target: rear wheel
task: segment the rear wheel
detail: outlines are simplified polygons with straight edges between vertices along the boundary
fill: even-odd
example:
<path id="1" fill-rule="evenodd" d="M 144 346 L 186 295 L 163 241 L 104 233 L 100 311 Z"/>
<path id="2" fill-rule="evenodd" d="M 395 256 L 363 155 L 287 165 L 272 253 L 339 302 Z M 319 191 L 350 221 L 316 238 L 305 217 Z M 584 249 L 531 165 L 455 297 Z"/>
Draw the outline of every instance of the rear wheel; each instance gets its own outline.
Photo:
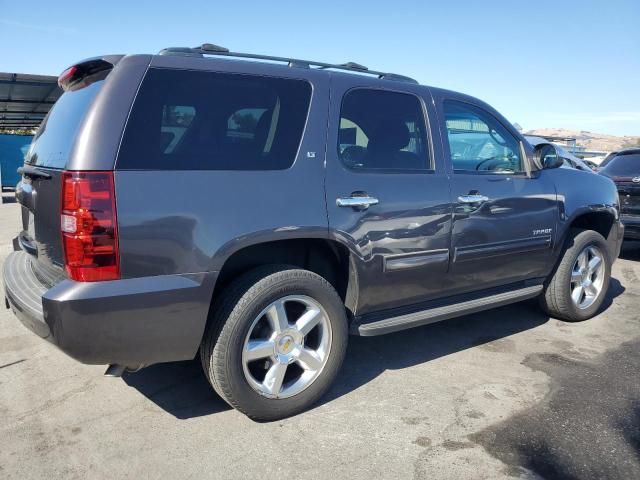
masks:
<path id="1" fill-rule="evenodd" d="M 324 394 L 335 378 L 345 354 L 348 336 L 345 309 L 340 297 L 325 279 L 312 272 L 285 266 L 270 266 L 257 269 L 239 278 L 224 291 L 219 302 L 213 306 L 213 315 L 202 343 L 201 360 L 206 374 L 217 393 L 236 409 L 257 420 L 274 420 L 293 415 L 307 409 Z"/>
<path id="2" fill-rule="evenodd" d="M 541 298 L 541 302 L 543 309 L 553 317 L 569 321 L 579 321 L 587 319 L 596 314 L 603 302 L 609 285 L 611 266 L 606 240 L 599 233 L 589 230 L 574 230 L 557 269 L 551 278 Z"/>

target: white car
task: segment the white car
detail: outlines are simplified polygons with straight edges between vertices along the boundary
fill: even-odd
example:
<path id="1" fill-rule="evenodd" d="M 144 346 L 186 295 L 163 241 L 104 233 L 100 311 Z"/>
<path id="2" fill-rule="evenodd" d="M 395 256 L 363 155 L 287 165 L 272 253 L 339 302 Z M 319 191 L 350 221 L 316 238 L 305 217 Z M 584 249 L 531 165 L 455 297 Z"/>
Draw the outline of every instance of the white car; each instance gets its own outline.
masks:
<path id="1" fill-rule="evenodd" d="M 586 162 L 567 151 L 561 146 L 555 145 L 557 150 L 563 158 L 563 164 L 561 168 L 570 168 L 582 170 L 587 171 L 594 173 L 594 171 Z M 533 146 L 543 143 L 549 143 L 549 140 L 542 137 L 527 135 L 525 135 L 526 140 Z"/>

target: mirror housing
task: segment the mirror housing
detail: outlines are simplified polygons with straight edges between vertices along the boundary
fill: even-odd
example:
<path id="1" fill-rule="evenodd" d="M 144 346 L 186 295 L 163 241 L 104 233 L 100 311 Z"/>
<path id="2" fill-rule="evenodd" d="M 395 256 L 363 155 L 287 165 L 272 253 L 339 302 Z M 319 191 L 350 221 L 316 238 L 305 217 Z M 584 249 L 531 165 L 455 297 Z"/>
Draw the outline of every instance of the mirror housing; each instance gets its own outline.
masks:
<path id="1" fill-rule="evenodd" d="M 555 145 L 548 143 L 542 143 L 534 146 L 534 153 L 537 163 L 544 169 L 552 169 L 561 167 L 563 164 L 563 159 Z"/>

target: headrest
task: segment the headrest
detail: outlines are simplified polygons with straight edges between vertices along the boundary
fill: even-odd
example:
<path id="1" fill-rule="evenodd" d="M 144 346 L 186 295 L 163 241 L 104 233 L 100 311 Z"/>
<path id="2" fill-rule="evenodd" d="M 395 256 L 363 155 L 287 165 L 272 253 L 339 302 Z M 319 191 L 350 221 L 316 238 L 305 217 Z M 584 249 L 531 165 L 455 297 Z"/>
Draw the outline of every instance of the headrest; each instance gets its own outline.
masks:
<path id="1" fill-rule="evenodd" d="M 399 120 L 392 120 L 388 119 L 382 121 L 377 125 L 369 138 L 369 148 L 385 148 L 398 151 L 407 146 L 410 140 L 410 133 L 406 124 Z"/>

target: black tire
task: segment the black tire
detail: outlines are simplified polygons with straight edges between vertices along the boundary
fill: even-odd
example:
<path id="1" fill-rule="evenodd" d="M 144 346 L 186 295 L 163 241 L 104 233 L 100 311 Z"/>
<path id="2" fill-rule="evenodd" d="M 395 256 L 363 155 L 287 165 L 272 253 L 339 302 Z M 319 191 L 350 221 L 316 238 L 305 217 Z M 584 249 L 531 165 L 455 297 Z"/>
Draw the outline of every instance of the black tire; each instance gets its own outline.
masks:
<path id="1" fill-rule="evenodd" d="M 335 290 L 327 280 L 312 272 L 285 265 L 272 265 L 258 268 L 247 273 L 231 283 L 213 304 L 211 316 L 201 344 L 200 355 L 205 374 L 216 392 L 231 406 L 257 421 L 272 421 L 288 417 L 304 411 L 317 402 L 333 383 L 345 356 L 348 339 L 348 328 L 344 304 Z M 262 396 L 251 387 L 244 374 L 242 360 L 243 345 L 255 318 L 272 302 L 287 295 L 304 295 L 312 298 L 322 306 L 326 312 L 331 326 L 331 346 L 326 363 L 319 375 L 306 389 L 291 397 L 278 399 Z"/>
<path id="2" fill-rule="evenodd" d="M 603 236 L 592 230 L 573 229 L 570 233 L 565 250 L 557 268 L 548 281 L 540 298 L 540 303 L 544 311 L 554 318 L 572 322 L 582 321 L 593 317 L 599 310 L 605 298 L 610 279 L 612 261 L 610 257 L 608 246 Z M 588 246 L 595 246 L 603 255 L 604 281 L 598 296 L 592 304 L 585 308 L 579 308 L 573 301 L 571 297 L 571 277 L 573 268 L 579 254 Z"/>

